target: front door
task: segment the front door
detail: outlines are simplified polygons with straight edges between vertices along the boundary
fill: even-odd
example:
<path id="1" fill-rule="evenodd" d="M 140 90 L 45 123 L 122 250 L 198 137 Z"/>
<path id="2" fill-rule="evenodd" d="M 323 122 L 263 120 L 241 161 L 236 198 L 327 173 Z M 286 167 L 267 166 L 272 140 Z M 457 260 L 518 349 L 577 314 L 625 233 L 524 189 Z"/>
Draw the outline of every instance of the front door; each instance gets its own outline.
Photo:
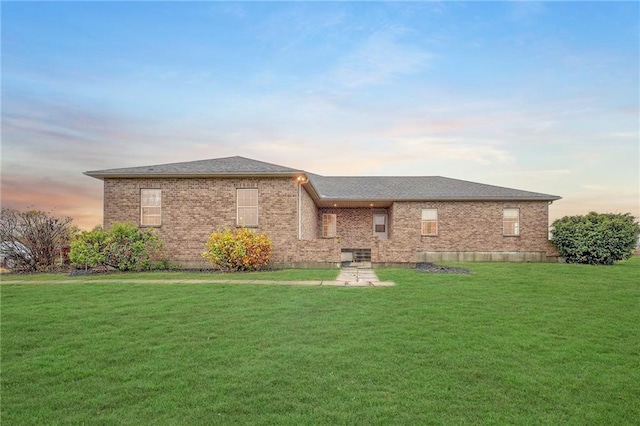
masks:
<path id="1" fill-rule="evenodd" d="M 388 217 L 387 213 L 374 213 L 373 216 L 373 235 L 385 240 L 387 239 Z"/>

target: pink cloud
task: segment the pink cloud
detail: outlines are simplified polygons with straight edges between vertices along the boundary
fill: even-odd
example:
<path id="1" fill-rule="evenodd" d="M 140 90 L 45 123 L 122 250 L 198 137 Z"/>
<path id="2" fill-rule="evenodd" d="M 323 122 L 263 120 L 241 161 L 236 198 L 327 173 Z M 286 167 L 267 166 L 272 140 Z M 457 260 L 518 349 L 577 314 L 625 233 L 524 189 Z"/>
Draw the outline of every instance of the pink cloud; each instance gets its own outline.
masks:
<path id="1" fill-rule="evenodd" d="M 20 210 L 35 209 L 51 212 L 58 216 L 69 216 L 74 219 L 73 223 L 83 229 L 90 229 L 102 223 L 102 183 L 98 181 L 82 176 L 76 181 L 69 181 L 57 178 L 53 179 L 49 178 L 16 174 L 2 174 L 2 194 L 1 199 L 3 207 L 12 208 Z"/>

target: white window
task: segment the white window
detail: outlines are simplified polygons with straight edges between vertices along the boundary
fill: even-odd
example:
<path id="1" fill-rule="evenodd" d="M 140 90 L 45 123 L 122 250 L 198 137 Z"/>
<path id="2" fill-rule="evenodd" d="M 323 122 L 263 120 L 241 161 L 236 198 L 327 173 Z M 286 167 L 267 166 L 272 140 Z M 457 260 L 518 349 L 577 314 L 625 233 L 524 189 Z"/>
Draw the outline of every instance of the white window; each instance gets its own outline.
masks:
<path id="1" fill-rule="evenodd" d="M 518 236 L 520 231 L 519 226 L 519 208 L 505 208 L 503 211 L 503 235 L 508 236 Z"/>
<path id="2" fill-rule="evenodd" d="M 438 213 L 437 209 L 422 209 L 421 234 L 427 236 L 431 236 L 438 235 Z"/>
<path id="3" fill-rule="evenodd" d="M 141 226 L 161 226 L 161 189 L 141 189 L 141 215 L 140 222 Z"/>
<path id="4" fill-rule="evenodd" d="M 336 231 L 337 225 L 336 227 L 337 221 L 336 214 L 323 214 L 322 219 L 322 238 L 331 238 L 336 237 L 337 232 Z"/>
<path id="5" fill-rule="evenodd" d="M 258 188 L 244 188 L 242 189 L 237 189 L 237 226 L 258 227 Z"/>
<path id="6" fill-rule="evenodd" d="M 387 216 L 383 214 L 375 214 L 373 217 L 374 229 L 374 233 L 386 233 L 386 226 Z"/>

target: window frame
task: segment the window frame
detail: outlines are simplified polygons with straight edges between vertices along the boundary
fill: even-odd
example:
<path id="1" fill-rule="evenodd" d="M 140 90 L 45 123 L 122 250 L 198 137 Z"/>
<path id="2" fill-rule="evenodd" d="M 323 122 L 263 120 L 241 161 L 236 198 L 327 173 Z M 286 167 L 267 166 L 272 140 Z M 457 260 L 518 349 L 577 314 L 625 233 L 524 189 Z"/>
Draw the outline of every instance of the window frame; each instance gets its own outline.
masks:
<path id="1" fill-rule="evenodd" d="M 508 237 L 516 237 L 520 236 L 521 227 L 520 226 L 520 208 L 510 207 L 504 207 L 503 210 L 503 221 L 502 219 L 503 236 Z M 515 211 L 516 213 L 515 217 L 508 217 L 507 214 L 508 211 Z M 507 226 L 514 231 L 511 232 L 507 232 Z"/>
<path id="2" fill-rule="evenodd" d="M 421 211 L 421 236 L 439 236 L 439 213 L 437 208 L 422 208 Z M 435 218 L 429 218 L 425 219 L 425 212 L 435 212 Z M 425 228 L 425 225 L 428 226 L 431 224 L 435 226 L 435 230 L 431 232 L 428 232 L 428 228 Z"/>
<path id="3" fill-rule="evenodd" d="M 140 227 L 162 227 L 162 190 L 158 188 L 140 188 Z M 158 205 L 149 204 L 149 197 L 145 197 L 145 193 L 150 193 L 153 192 L 157 192 L 158 196 L 157 195 Z M 149 209 L 157 209 L 157 213 L 150 213 Z M 149 218 L 153 218 L 157 218 L 157 221 L 150 221 Z M 152 199 L 156 199 L 156 197 L 152 197 Z"/>
<path id="4" fill-rule="evenodd" d="M 334 213 L 322 213 L 322 238 L 337 238 L 337 215 Z M 331 218 L 331 220 L 327 222 L 327 218 Z"/>
<path id="5" fill-rule="evenodd" d="M 259 195 L 258 188 L 254 187 L 248 188 L 236 188 L 236 227 L 257 228 L 259 225 Z M 250 191 L 255 194 L 255 203 L 251 203 L 252 199 L 242 198 L 240 195 L 242 191 Z M 247 223 L 246 216 L 246 211 L 250 211 L 254 213 L 255 217 L 255 223 Z M 241 217 L 241 209 L 245 215 Z"/>
<path id="6" fill-rule="evenodd" d="M 382 233 L 386 234 L 387 232 L 387 227 L 388 217 L 386 213 L 374 213 L 373 216 L 373 233 L 375 234 Z M 382 218 L 382 223 L 380 224 L 376 223 L 376 218 Z M 382 226 L 382 230 L 378 230 L 378 226 Z"/>

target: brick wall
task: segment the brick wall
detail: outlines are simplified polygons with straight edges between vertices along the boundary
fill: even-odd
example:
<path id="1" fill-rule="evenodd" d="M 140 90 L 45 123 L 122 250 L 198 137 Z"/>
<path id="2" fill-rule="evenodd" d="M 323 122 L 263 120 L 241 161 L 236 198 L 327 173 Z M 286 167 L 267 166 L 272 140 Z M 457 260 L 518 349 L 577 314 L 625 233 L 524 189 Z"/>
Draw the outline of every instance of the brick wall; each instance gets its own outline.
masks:
<path id="1" fill-rule="evenodd" d="M 548 238 L 548 203 L 532 201 L 526 202 L 496 202 L 492 201 L 482 202 L 400 202 L 395 204 L 393 221 L 391 225 L 394 230 L 394 240 L 402 240 L 422 250 L 433 251 L 546 251 Z M 520 208 L 520 236 L 503 236 L 503 208 Z M 438 209 L 438 236 L 420 236 L 421 209 Z"/>
<path id="2" fill-rule="evenodd" d="M 318 209 L 311 197 L 304 188 L 301 191 L 302 213 L 302 234 L 301 236 L 303 240 L 309 240 L 316 239 L 321 233 L 321 229 L 319 232 L 318 223 Z M 320 221 L 320 227 L 321 225 L 321 219 Z"/>
<path id="3" fill-rule="evenodd" d="M 368 248 L 372 236 L 373 228 L 373 214 L 372 209 L 356 208 L 320 208 L 317 215 L 318 221 L 318 225 L 317 232 L 320 237 L 322 234 L 322 214 L 336 214 L 336 230 L 337 236 L 342 240 L 342 246 L 346 248 L 359 247 Z"/>
<path id="4" fill-rule="evenodd" d="M 379 240 L 372 236 L 372 209 L 363 208 L 321 209 L 317 212 L 319 217 L 324 213 L 335 213 L 337 218 L 337 235 L 342 238 L 342 248 L 372 248 L 372 261 L 382 263 L 415 262 L 420 252 L 453 252 L 540 253 L 540 258 L 556 255 L 548 240 L 548 203 L 535 201 L 519 202 L 496 202 L 461 201 L 457 202 L 396 202 L 387 211 L 389 219 L 388 240 Z M 520 212 L 520 236 L 503 236 L 503 208 L 518 208 Z M 421 236 L 421 209 L 438 209 L 438 236 Z"/>
<path id="5" fill-rule="evenodd" d="M 553 255 L 553 251 L 548 242 L 548 202 L 395 202 L 387 211 L 389 219 L 388 240 L 380 240 L 372 235 L 373 210 L 368 208 L 317 208 L 304 188 L 299 195 L 302 202 L 301 240 L 298 240 L 298 185 L 292 178 L 234 179 L 194 178 L 182 179 L 104 179 L 104 227 L 109 228 L 114 221 L 140 223 L 140 190 L 148 188 L 162 189 L 162 225 L 156 229 L 163 240 L 170 259 L 186 267 L 207 267 L 201 256 L 206 241 L 213 230 L 236 226 L 236 187 L 259 188 L 259 224 L 256 230 L 265 233 L 272 239 L 274 247 L 272 262 L 279 263 L 340 262 L 340 248 L 372 248 L 372 261 L 384 263 L 415 262 L 421 252 L 538 252 Z M 520 235 L 516 237 L 502 236 L 502 210 L 507 207 L 520 209 Z M 437 208 L 439 215 L 439 232 L 437 236 L 420 236 L 422 208 Z M 321 239 L 322 213 L 334 213 L 337 217 L 337 232 L 339 239 Z"/>
<path id="6" fill-rule="evenodd" d="M 289 178 L 251 179 L 230 179 L 193 178 L 189 179 L 104 179 L 104 227 L 109 228 L 114 221 L 140 224 L 140 189 L 157 188 L 162 190 L 162 225 L 155 229 L 165 243 L 166 251 L 170 259 L 183 265 L 197 267 L 206 266 L 201 256 L 208 237 L 215 229 L 236 228 L 236 188 L 259 188 L 259 215 L 257 231 L 266 233 L 272 239 L 274 247 L 273 262 L 282 261 L 286 258 L 293 258 L 291 241 L 297 241 L 298 227 L 297 199 L 298 195 L 296 182 Z"/>

